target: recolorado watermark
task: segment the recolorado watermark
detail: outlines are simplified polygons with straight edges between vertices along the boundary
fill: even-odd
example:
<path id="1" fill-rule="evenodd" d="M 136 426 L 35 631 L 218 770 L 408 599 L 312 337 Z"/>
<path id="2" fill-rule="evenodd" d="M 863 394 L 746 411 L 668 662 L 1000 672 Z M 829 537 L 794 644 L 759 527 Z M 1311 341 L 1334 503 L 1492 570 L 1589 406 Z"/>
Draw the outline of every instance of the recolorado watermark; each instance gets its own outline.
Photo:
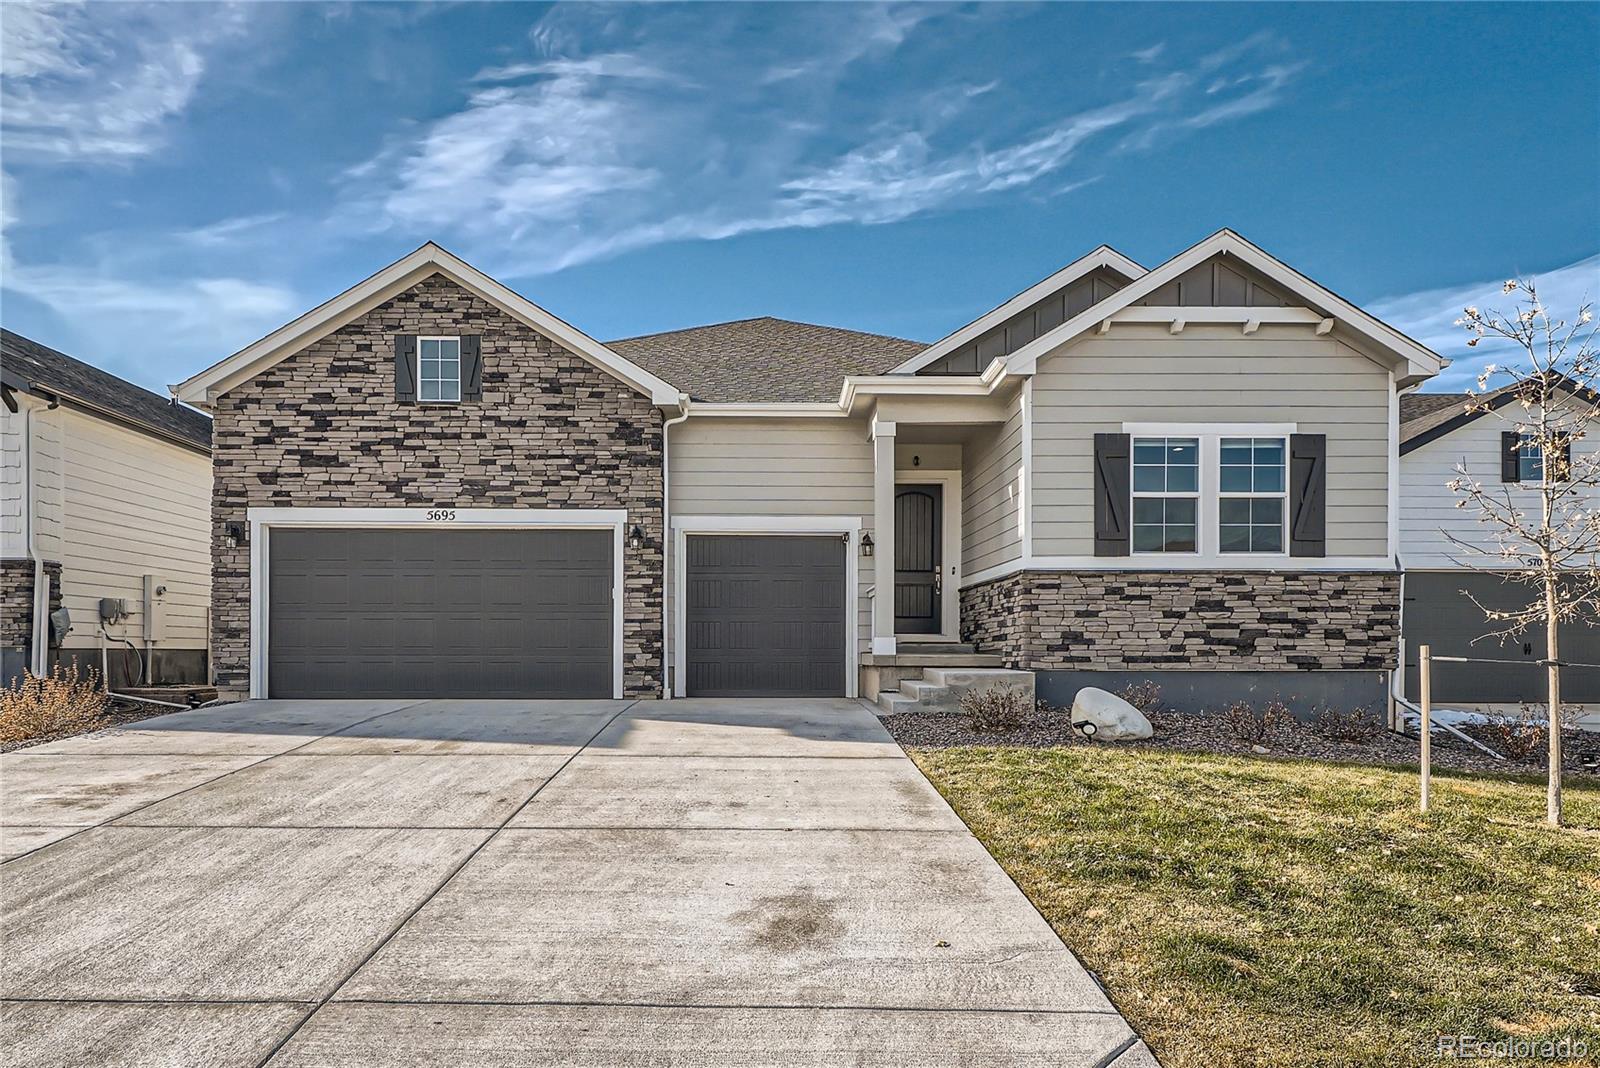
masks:
<path id="1" fill-rule="evenodd" d="M 1586 1040 L 1567 1037 L 1557 1040 L 1541 1040 L 1512 1037 L 1491 1039 L 1470 1035 L 1438 1035 L 1435 1052 L 1437 1057 L 1458 1060 L 1511 1060 L 1586 1061 L 1589 1055 L 1589 1048 Z"/>

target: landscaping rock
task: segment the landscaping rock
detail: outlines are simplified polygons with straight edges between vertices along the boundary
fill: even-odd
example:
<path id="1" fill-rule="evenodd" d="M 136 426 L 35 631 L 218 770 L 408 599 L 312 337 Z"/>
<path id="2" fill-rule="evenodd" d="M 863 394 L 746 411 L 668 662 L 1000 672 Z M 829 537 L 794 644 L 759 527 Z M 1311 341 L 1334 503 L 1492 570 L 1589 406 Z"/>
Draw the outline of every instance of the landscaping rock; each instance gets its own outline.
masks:
<path id="1" fill-rule="evenodd" d="M 1152 738 L 1153 730 L 1149 721 L 1134 705 L 1107 691 L 1093 687 L 1086 687 L 1079 690 L 1074 699 L 1071 712 L 1072 726 L 1097 741 L 1137 740 Z M 1084 724 L 1093 724 L 1093 730 L 1090 734 Z"/>

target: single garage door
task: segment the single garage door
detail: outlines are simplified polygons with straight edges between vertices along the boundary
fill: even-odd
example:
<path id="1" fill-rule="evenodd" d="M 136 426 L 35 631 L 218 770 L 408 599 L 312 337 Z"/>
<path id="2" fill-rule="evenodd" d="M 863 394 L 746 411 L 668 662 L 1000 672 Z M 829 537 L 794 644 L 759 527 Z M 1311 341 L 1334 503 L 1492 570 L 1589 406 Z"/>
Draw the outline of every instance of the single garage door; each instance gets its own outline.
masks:
<path id="1" fill-rule="evenodd" d="M 843 696 L 846 691 L 846 544 L 840 536 L 693 535 L 686 537 L 686 694 L 690 696 Z"/>
<path id="2" fill-rule="evenodd" d="M 327 529 L 279 529 L 270 533 L 268 691 L 270 697 L 609 697 L 613 696 L 612 532 L 599 530 Z"/>
<path id="3" fill-rule="evenodd" d="M 1478 704 L 1543 700 L 1547 688 L 1543 669 L 1536 663 L 1546 654 L 1543 625 L 1510 639 L 1479 636 L 1492 635 L 1504 625 L 1487 620 L 1480 605 L 1509 610 L 1529 603 L 1530 588 L 1507 583 L 1494 576 L 1475 572 L 1410 572 L 1405 573 L 1403 624 L 1406 656 L 1406 695 L 1414 701 L 1419 696 L 1418 648 L 1427 643 L 1435 655 L 1473 656 L 1518 663 L 1436 663 L 1432 673 L 1433 701 Z M 1562 661 L 1600 663 L 1600 629 L 1573 622 L 1560 627 Z M 1600 670 L 1573 667 L 1562 671 L 1563 702 L 1588 703 L 1600 701 Z"/>

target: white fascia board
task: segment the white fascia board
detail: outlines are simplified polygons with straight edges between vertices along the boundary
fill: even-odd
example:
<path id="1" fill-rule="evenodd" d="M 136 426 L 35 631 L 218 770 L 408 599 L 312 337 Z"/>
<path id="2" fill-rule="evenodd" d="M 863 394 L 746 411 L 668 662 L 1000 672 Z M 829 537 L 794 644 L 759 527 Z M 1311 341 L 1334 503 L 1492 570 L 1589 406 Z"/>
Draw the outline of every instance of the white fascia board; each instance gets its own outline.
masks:
<path id="1" fill-rule="evenodd" d="M 834 402 L 774 403 L 740 403 L 736 402 L 706 403 L 691 403 L 688 410 L 693 417 L 750 418 L 845 418 L 850 414 Z"/>
<path id="2" fill-rule="evenodd" d="M 1005 357 L 1011 373 L 1033 374 L 1038 360 L 1091 328 L 1111 322 L 1116 314 L 1218 253 L 1232 256 L 1311 303 L 1322 308 L 1363 339 L 1405 362 L 1411 374 L 1429 378 L 1443 367 L 1441 357 L 1259 249 L 1231 230 L 1224 229 L 1173 257 L 1109 297 Z M 1190 314 L 1189 321 L 1201 321 Z"/>
<path id="3" fill-rule="evenodd" d="M 678 406 L 679 390 L 430 241 L 415 251 L 224 360 L 171 388 L 180 401 L 204 406 L 229 389 L 263 371 L 433 273 L 442 274 L 650 398 L 657 405 Z"/>
<path id="4" fill-rule="evenodd" d="M 1135 280 L 1147 273 L 1147 269 L 1106 245 L 1102 245 L 937 342 L 894 369 L 895 373 L 915 373 L 1030 306 L 1100 267 L 1107 267 Z"/>
<path id="5" fill-rule="evenodd" d="M 849 376 L 845 378 L 838 406 L 846 412 L 852 411 L 858 399 L 879 396 L 909 396 L 932 397 L 969 396 L 983 397 L 991 395 L 1010 374 L 1004 359 L 997 357 L 978 375 L 944 376 L 919 376 L 900 373 L 872 376 Z"/>

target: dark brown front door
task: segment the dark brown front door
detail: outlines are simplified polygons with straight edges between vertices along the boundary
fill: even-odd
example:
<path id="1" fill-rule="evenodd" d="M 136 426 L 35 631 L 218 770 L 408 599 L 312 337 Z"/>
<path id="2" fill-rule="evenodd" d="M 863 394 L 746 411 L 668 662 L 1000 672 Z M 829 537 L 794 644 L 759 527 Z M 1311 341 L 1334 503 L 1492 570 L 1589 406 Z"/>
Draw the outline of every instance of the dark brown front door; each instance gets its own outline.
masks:
<path id="1" fill-rule="evenodd" d="M 941 631 L 942 486 L 937 484 L 897 485 L 895 507 L 895 630 L 897 634 L 935 634 Z"/>

